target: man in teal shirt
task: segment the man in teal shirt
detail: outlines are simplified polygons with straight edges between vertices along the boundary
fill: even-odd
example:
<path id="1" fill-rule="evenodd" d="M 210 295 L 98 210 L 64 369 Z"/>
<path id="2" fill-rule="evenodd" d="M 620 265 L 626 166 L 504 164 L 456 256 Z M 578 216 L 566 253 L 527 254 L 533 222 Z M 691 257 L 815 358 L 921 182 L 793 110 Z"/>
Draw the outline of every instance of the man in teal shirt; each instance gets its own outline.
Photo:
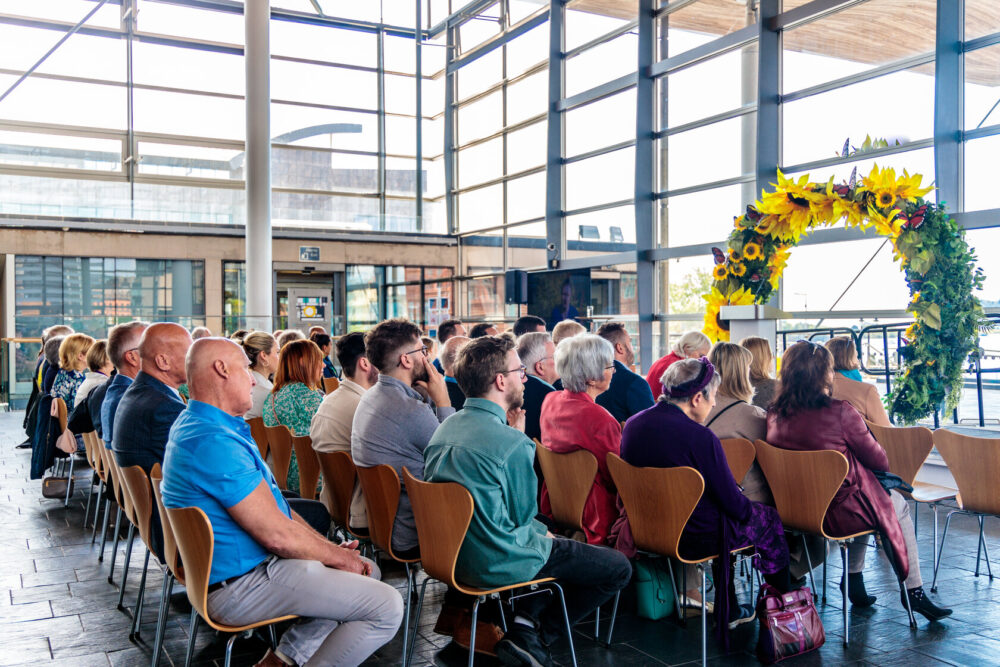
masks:
<path id="1" fill-rule="evenodd" d="M 523 390 L 526 374 L 509 337 L 484 336 L 469 343 L 460 352 L 453 372 L 467 398 L 463 410 L 446 419 L 434 434 L 424 453 L 426 482 L 458 482 L 468 489 L 475 503 L 475 511 L 456 565 L 457 580 L 482 588 L 501 586 L 543 577 L 555 577 L 564 590 L 571 623 L 591 613 L 628 583 L 632 569 L 626 557 L 614 550 L 552 536 L 537 519 L 537 480 L 533 469 L 534 445 L 524 434 Z M 551 596 L 537 595 L 519 600 L 514 621 L 495 650 L 505 664 L 522 665 L 552 664 L 547 646 L 560 635 L 564 626 L 560 607 Z"/>

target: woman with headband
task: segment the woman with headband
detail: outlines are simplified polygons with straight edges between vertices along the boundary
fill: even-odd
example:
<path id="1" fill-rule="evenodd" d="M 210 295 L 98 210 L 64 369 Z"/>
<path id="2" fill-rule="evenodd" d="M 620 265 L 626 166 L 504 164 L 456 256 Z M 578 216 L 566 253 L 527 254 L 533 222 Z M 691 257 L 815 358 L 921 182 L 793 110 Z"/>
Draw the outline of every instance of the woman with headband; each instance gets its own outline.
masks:
<path id="1" fill-rule="evenodd" d="M 632 466 L 665 468 L 689 466 L 701 473 L 705 483 L 704 493 L 686 525 L 678 548 L 685 557 L 693 559 L 713 554 L 728 554 L 731 550 L 754 543 L 761 558 L 754 564 L 764 575 L 765 580 L 784 593 L 792 588 L 788 572 L 788 551 L 780 518 L 774 508 L 748 500 L 734 481 L 719 439 L 703 423 L 714 407 L 720 377 L 708 358 L 680 360 L 671 365 L 662 376 L 663 392 L 654 406 L 632 417 L 623 430 L 621 457 Z M 717 619 L 728 618 L 728 623 L 717 622 L 717 630 L 724 641 L 727 630 L 754 619 L 753 605 L 739 605 L 736 598 L 731 557 L 724 557 L 713 561 L 713 575 L 716 586 L 715 611 Z"/>

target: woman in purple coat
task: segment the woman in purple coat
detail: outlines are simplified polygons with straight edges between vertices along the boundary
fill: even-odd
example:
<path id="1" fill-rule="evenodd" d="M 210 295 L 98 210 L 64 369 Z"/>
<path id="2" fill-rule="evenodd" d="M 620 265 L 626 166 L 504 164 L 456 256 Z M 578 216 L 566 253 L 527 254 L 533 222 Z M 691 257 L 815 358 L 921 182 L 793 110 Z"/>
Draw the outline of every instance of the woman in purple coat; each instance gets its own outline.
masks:
<path id="1" fill-rule="evenodd" d="M 894 568 L 905 584 L 913 612 L 921 613 L 929 620 L 939 620 L 951 614 L 951 610 L 938 607 L 923 592 L 914 528 L 907 503 L 898 492 L 887 493 L 877 479 L 873 471 L 887 471 L 889 464 L 886 453 L 871 434 L 861 416 L 850 403 L 832 398 L 834 373 L 832 355 L 825 347 L 802 340 L 787 349 L 782 359 L 779 392 L 768 412 L 767 442 L 777 447 L 793 450 L 835 450 L 844 454 L 850 464 L 848 474 L 829 507 L 824 526 L 828 534 L 845 535 L 876 529 L 891 547 Z M 848 546 L 849 598 L 854 607 L 870 606 L 877 599 L 866 592 L 862 573 L 867 541 L 857 539 Z"/>
<path id="2" fill-rule="evenodd" d="M 701 473 L 705 484 L 703 495 L 686 525 L 678 548 L 686 558 L 695 559 L 714 554 L 727 554 L 734 549 L 753 544 L 761 557 L 754 562 L 768 582 L 784 593 L 792 588 L 788 572 L 789 556 L 782 525 L 775 508 L 749 501 L 742 493 L 731 473 L 719 439 L 702 423 L 713 409 L 720 378 L 708 358 L 680 360 L 671 365 L 662 376 L 663 392 L 654 406 L 634 416 L 626 423 L 622 437 L 621 456 L 629 464 L 640 467 L 674 467 L 689 466 Z M 735 594 L 731 557 L 724 556 L 713 561 L 713 575 L 716 586 L 715 613 L 717 618 L 728 618 L 728 623 L 716 623 L 721 637 L 725 641 L 726 629 L 753 620 L 755 611 L 751 605 L 738 605 Z"/>

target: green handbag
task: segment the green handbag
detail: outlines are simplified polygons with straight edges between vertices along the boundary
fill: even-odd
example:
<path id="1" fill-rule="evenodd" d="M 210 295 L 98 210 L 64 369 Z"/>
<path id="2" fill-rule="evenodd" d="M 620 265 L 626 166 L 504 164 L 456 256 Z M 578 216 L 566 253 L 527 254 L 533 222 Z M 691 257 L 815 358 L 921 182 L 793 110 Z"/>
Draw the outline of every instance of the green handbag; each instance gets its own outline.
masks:
<path id="1" fill-rule="evenodd" d="M 651 620 L 659 620 L 675 613 L 675 594 L 665 559 L 642 559 L 634 562 L 636 592 L 637 596 L 637 613 L 639 617 Z"/>

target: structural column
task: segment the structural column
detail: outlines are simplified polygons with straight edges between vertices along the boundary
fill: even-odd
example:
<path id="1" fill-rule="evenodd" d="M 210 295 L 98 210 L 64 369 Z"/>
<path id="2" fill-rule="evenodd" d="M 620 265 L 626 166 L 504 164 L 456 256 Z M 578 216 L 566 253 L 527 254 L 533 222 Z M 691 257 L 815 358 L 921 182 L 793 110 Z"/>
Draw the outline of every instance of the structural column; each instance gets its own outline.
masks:
<path id="1" fill-rule="evenodd" d="M 550 0 L 550 24 L 548 89 L 547 133 L 546 200 L 545 219 L 547 243 L 547 264 L 550 269 L 557 269 L 566 256 L 566 238 L 562 214 L 565 188 L 563 177 L 563 164 L 565 141 L 565 129 L 562 114 L 559 109 L 559 104 L 564 95 L 565 62 L 563 55 L 565 48 L 565 0 Z"/>
<path id="2" fill-rule="evenodd" d="M 244 9 L 246 38 L 245 55 L 246 87 L 246 152 L 245 169 L 246 191 L 246 327 L 256 329 L 273 330 L 272 312 L 273 304 L 270 153 L 269 30 L 270 8 L 269 0 L 246 0 Z"/>
<path id="3" fill-rule="evenodd" d="M 655 95 L 655 81 L 651 75 L 650 69 L 655 60 L 655 25 L 653 0 L 638 0 L 638 58 L 635 169 L 635 212 L 637 259 L 637 284 L 639 351 L 641 370 L 646 371 L 654 360 L 652 340 L 656 282 L 656 264 L 648 258 L 648 252 L 655 248 L 655 231 L 654 225 L 656 206 L 654 195 L 656 183 L 654 169 L 654 122 L 656 110 Z"/>
<path id="4" fill-rule="evenodd" d="M 962 186 L 963 156 L 962 136 L 964 112 L 964 61 L 963 50 L 964 28 L 964 0 L 938 0 L 937 6 L 936 33 L 934 130 L 934 147 L 936 195 L 938 204 L 946 202 L 950 211 L 963 211 L 964 207 Z"/>

